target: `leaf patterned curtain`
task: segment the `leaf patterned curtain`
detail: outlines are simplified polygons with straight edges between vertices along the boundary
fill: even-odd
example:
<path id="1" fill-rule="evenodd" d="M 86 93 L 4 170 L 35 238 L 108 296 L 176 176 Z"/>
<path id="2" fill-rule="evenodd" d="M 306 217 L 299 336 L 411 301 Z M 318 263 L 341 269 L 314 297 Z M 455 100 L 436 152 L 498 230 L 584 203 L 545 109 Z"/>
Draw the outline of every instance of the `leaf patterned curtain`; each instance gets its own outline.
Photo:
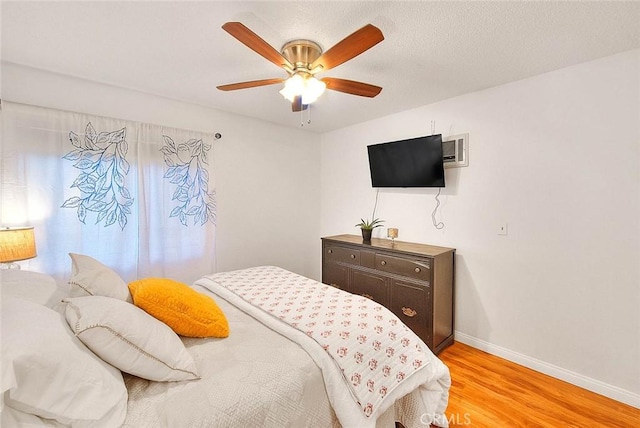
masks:
<path id="1" fill-rule="evenodd" d="M 38 257 L 23 263 L 23 267 L 51 274 L 64 281 L 70 274 L 69 252 L 87 254 L 116 270 L 126 281 L 151 276 L 169 277 L 190 283 L 201 276 L 215 271 L 215 224 L 216 218 L 215 185 L 211 161 L 213 134 L 204 133 L 12 103 L 3 101 L 0 114 L 2 119 L 2 161 L 0 209 L 2 226 L 35 226 Z"/>
<path id="2" fill-rule="evenodd" d="M 96 132 L 90 121 L 85 128 L 84 138 L 79 137 L 75 132 L 70 131 L 69 140 L 74 148 L 62 158 L 73 162 L 74 167 L 81 171 L 70 187 L 79 189 L 82 196 L 72 196 L 62 204 L 62 208 L 77 208 L 78 220 L 84 224 L 88 211 L 97 213 L 96 225 L 104 221 L 104 226 L 110 226 L 117 221 L 122 230 L 127 225 L 127 218 L 131 213 L 130 206 L 135 202 L 125 184 L 125 179 L 130 171 L 130 165 L 126 158 L 128 151 L 128 144 L 126 140 L 126 128 L 110 132 Z"/>

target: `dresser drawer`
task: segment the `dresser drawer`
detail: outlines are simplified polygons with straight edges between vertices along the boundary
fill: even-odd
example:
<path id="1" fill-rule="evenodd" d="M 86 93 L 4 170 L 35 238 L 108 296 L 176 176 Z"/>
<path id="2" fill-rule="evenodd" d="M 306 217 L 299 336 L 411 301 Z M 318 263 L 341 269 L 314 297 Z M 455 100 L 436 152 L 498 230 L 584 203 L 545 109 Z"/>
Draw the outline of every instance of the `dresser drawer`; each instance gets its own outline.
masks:
<path id="1" fill-rule="evenodd" d="M 349 276 L 350 268 L 344 265 L 335 263 L 324 263 L 322 270 L 322 280 L 324 283 L 332 286 L 346 291 L 350 291 L 349 284 Z"/>
<path id="2" fill-rule="evenodd" d="M 388 290 L 389 288 L 385 276 L 374 273 L 352 269 L 351 287 L 350 292 L 368 298 L 388 307 L 389 301 Z"/>
<path id="3" fill-rule="evenodd" d="M 391 286 L 391 296 L 389 308 L 396 316 L 420 337 L 426 344 L 430 343 L 432 337 L 430 328 L 432 313 L 428 306 L 430 289 L 427 287 L 419 286 L 401 281 L 393 280 Z"/>
<path id="4" fill-rule="evenodd" d="M 325 252 L 324 256 L 326 261 L 347 263 L 349 264 L 360 265 L 360 251 L 358 250 L 346 247 L 338 246 L 327 245 L 325 248 Z"/>
<path id="5" fill-rule="evenodd" d="M 430 260 L 418 260 L 401 258 L 379 253 L 376 253 L 375 258 L 375 268 L 378 270 L 396 274 L 423 281 L 430 281 L 431 277 Z"/>

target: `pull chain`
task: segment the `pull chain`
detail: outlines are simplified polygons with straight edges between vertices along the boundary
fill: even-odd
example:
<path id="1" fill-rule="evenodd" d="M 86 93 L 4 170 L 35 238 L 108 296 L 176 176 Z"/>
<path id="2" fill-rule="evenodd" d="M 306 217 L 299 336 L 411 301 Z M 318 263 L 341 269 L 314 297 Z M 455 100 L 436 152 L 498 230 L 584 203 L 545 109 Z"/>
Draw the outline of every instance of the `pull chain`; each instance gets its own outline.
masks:
<path id="1" fill-rule="evenodd" d="M 304 107 L 301 103 L 300 118 L 300 126 L 304 128 L 305 123 L 304 122 Z M 311 104 L 307 104 L 307 124 L 310 125 L 311 123 Z"/>

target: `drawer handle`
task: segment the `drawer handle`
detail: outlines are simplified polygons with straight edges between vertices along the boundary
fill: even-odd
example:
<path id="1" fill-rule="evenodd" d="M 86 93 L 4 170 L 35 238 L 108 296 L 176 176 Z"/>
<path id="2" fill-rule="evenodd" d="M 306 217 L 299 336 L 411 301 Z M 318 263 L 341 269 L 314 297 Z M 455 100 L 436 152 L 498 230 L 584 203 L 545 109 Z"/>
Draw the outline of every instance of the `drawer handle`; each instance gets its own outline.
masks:
<path id="1" fill-rule="evenodd" d="M 413 317 L 418 314 L 417 313 L 416 311 L 408 307 L 402 307 L 402 310 L 403 314 L 409 317 Z"/>
<path id="2" fill-rule="evenodd" d="M 329 284 L 333 287 L 338 288 L 336 289 L 341 289 L 340 286 L 336 285 L 338 284 L 333 283 Z"/>
<path id="3" fill-rule="evenodd" d="M 349 256 L 353 259 L 354 259 L 357 257 L 353 254 L 352 254 Z"/>
<path id="4" fill-rule="evenodd" d="M 381 263 L 381 265 L 385 266 L 387 263 L 385 260 L 382 260 Z"/>
<path id="5" fill-rule="evenodd" d="M 417 273 L 420 273 L 421 271 L 422 270 L 418 267 L 417 267 L 413 270 Z"/>
<path id="6" fill-rule="evenodd" d="M 430 269 L 430 265 L 427 263 L 420 263 L 416 261 L 417 262 L 413 262 L 416 264 L 422 267 L 422 268 L 429 269 Z"/>
<path id="7" fill-rule="evenodd" d="M 333 250 L 332 252 L 332 249 L 329 249 L 328 252 L 330 254 L 332 254 Z"/>
<path id="8" fill-rule="evenodd" d="M 373 296 L 365 293 L 366 294 L 362 294 L 363 297 L 373 300 Z"/>

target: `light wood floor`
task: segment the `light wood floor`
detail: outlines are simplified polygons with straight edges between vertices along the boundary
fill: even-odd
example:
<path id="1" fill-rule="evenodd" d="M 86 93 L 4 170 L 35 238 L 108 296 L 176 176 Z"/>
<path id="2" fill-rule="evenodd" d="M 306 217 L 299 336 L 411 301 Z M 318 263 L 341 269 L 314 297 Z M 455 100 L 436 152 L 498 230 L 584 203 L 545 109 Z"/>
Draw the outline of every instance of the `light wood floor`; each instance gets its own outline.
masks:
<path id="1" fill-rule="evenodd" d="M 490 427 L 494 428 L 531 427 L 568 427 L 585 428 L 590 427 L 625 428 L 640 427 L 640 410 L 540 373 L 457 342 L 438 355 L 449 367 L 452 378 L 449 405 L 446 413 L 452 427 Z"/>

